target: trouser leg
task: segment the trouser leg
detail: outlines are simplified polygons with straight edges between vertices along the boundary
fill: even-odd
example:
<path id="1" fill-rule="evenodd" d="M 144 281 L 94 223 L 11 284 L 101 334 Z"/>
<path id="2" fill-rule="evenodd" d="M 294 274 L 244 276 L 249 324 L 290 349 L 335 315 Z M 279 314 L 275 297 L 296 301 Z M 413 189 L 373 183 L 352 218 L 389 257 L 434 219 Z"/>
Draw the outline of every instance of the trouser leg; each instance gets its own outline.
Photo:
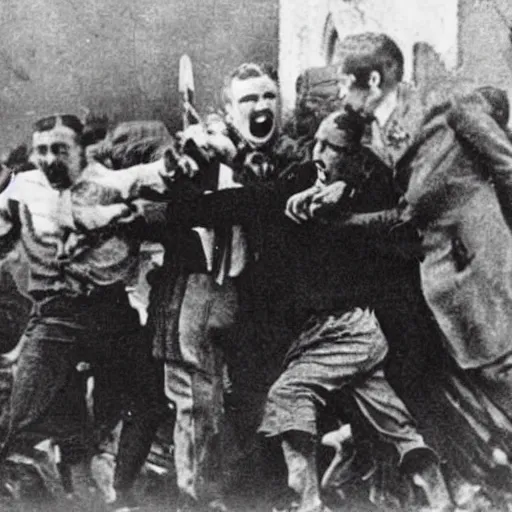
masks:
<path id="1" fill-rule="evenodd" d="M 220 447 L 220 425 L 222 413 L 222 381 L 221 377 L 187 369 L 180 365 L 166 364 L 166 390 L 168 398 L 174 402 L 176 407 L 176 415 L 174 435 L 175 462 L 177 475 L 177 483 L 180 491 L 196 500 L 212 499 L 220 494 L 221 481 L 219 477 L 219 467 L 221 458 Z"/>
<path id="2" fill-rule="evenodd" d="M 437 510 L 450 510 L 452 506 L 446 483 L 440 469 L 438 457 L 433 450 L 426 445 L 422 437 L 418 432 L 412 417 L 403 403 L 398 397 L 386 380 L 382 369 L 378 369 L 355 385 L 353 391 L 356 402 L 363 415 L 384 440 L 393 444 L 399 453 L 401 468 L 414 485 L 422 489 L 430 506 Z"/>
<path id="3" fill-rule="evenodd" d="M 301 432 L 286 432 L 282 437 L 282 448 L 288 470 L 288 486 L 299 495 L 301 500 L 298 512 L 302 512 L 319 510 L 322 504 L 317 473 L 317 459 L 316 439 L 308 434 Z"/>
<path id="4" fill-rule="evenodd" d="M 70 344 L 45 340 L 38 329 L 34 328 L 27 335 L 14 377 L 9 412 L 8 431 L 1 450 L 1 456 L 5 457 L 8 453 L 11 444 L 17 434 L 41 422 L 47 415 L 59 394 L 64 390 L 69 383 L 75 360 L 75 348 Z"/>
<path id="5" fill-rule="evenodd" d="M 101 370 L 103 378 L 101 382 L 103 386 L 109 386 L 110 391 L 122 402 L 122 416 L 123 422 L 119 442 L 114 479 L 114 487 L 117 492 L 123 492 L 131 489 L 148 455 L 159 424 L 163 420 L 165 413 L 160 370 L 157 364 L 151 357 L 149 342 L 141 330 L 136 330 L 115 340 L 112 344 L 114 352 L 108 360 L 102 364 Z"/>
<path id="6" fill-rule="evenodd" d="M 178 487 L 181 493 L 195 500 L 205 501 L 220 497 L 222 481 L 220 438 L 221 424 L 223 416 L 223 381 L 222 377 L 223 357 L 217 343 L 219 337 L 233 322 L 237 304 L 236 294 L 232 283 L 228 281 L 221 287 L 216 284 L 211 276 L 203 274 L 190 274 L 180 310 L 179 331 L 179 348 L 180 352 L 174 360 L 166 364 L 165 377 L 167 398 L 175 404 L 176 418 L 174 435 L 175 457 Z"/>
<path id="7" fill-rule="evenodd" d="M 414 420 L 407 409 L 386 380 L 383 370 L 379 368 L 372 373 L 359 380 L 353 389 L 353 394 L 358 407 L 364 416 L 385 441 L 392 443 L 396 448 L 399 454 L 401 463 L 407 453 L 417 448 L 424 448 L 426 445 L 423 438 L 417 430 Z"/>

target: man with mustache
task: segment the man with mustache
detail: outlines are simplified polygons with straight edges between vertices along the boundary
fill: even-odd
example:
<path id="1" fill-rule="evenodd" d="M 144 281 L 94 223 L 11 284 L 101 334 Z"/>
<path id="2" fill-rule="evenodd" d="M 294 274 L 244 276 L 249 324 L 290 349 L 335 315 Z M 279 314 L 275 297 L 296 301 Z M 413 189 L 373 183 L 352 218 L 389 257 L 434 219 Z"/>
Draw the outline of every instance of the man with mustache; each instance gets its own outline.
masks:
<path id="1" fill-rule="evenodd" d="M 137 269 L 140 238 L 136 223 L 128 227 L 119 226 L 112 230 L 107 225 L 113 219 L 133 220 L 140 215 L 126 205 L 126 201 L 135 198 L 146 185 L 160 192 L 165 189 L 164 180 L 172 174 L 171 164 L 162 158 L 156 162 L 115 173 L 96 162 L 86 166 L 84 149 L 81 143 L 82 123 L 74 115 L 52 115 L 38 121 L 34 126 L 31 161 L 37 168 L 16 175 L 0 195 L 0 232 L 3 252 L 7 252 L 19 238 L 23 246 L 29 263 L 29 292 L 34 302 L 30 320 L 22 339 L 22 346 L 12 390 L 9 423 L 1 454 L 5 458 L 18 434 L 39 424 L 52 408 L 63 390 L 69 385 L 78 361 L 88 361 L 101 371 L 103 384 L 123 403 L 124 414 L 114 482 L 117 498 L 114 507 L 120 510 L 130 501 L 133 483 L 149 451 L 152 440 L 162 416 L 162 405 L 159 395 L 157 373 L 151 358 L 149 341 L 141 331 L 137 313 L 129 305 L 125 285 Z M 108 220 L 94 215 L 94 231 L 85 231 L 83 223 L 75 222 L 74 214 L 78 211 L 88 220 L 88 203 L 103 204 L 115 199 L 119 204 L 108 210 Z M 92 176 L 102 187 L 89 184 Z M 72 465 L 78 460 L 62 461 Z M 132 174 L 142 172 L 136 179 Z"/>

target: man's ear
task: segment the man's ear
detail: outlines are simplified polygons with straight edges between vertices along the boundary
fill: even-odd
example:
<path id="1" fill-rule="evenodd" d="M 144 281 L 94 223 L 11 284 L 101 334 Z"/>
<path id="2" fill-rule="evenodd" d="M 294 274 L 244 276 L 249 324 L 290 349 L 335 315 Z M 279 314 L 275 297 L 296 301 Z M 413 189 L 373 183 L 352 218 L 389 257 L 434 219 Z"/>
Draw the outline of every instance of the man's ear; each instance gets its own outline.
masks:
<path id="1" fill-rule="evenodd" d="M 378 71 L 374 70 L 370 72 L 370 76 L 368 81 L 368 85 L 370 89 L 374 90 L 378 88 L 380 89 L 381 88 L 382 78 L 381 80 L 381 75 Z"/>

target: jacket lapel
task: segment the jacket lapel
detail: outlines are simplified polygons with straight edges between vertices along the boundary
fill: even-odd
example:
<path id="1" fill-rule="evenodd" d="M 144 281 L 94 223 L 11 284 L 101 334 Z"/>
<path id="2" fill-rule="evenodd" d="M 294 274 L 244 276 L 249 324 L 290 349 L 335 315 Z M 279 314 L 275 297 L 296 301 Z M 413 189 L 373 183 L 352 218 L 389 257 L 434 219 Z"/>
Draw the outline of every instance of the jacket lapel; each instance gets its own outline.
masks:
<path id="1" fill-rule="evenodd" d="M 379 127 L 376 122 L 369 126 L 364 135 L 362 141 L 363 145 L 369 149 L 391 168 L 395 168 L 397 163 L 407 150 L 415 139 L 420 127 L 424 111 L 419 95 L 413 87 L 407 84 L 400 84 L 398 90 L 397 105 L 384 127 Z"/>

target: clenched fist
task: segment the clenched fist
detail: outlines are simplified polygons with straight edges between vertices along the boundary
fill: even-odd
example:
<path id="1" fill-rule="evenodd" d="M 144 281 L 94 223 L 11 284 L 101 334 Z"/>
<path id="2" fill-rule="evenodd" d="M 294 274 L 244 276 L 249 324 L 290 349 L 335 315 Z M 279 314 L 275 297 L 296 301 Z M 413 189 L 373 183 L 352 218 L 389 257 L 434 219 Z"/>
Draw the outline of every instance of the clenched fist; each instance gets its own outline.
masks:
<path id="1" fill-rule="evenodd" d="M 314 197 L 321 189 L 319 186 L 315 185 L 303 191 L 293 195 L 288 199 L 285 210 L 285 215 L 295 222 L 299 224 L 303 223 L 311 218 L 310 207 Z"/>
<path id="2" fill-rule="evenodd" d="M 310 216 L 312 217 L 322 212 L 330 211 L 337 206 L 342 205 L 342 201 L 347 189 L 347 184 L 343 181 L 336 181 L 322 188 L 312 197 L 309 209 Z"/>
<path id="3" fill-rule="evenodd" d="M 236 154 L 236 148 L 227 134 L 227 128 L 223 121 L 217 116 L 205 124 L 200 124 L 192 125 L 179 134 L 179 139 L 184 152 L 194 159 L 195 155 L 191 155 L 187 148 L 193 144 L 203 152 L 203 158 L 210 159 L 218 158 L 223 162 L 228 164 L 232 161 Z"/>

